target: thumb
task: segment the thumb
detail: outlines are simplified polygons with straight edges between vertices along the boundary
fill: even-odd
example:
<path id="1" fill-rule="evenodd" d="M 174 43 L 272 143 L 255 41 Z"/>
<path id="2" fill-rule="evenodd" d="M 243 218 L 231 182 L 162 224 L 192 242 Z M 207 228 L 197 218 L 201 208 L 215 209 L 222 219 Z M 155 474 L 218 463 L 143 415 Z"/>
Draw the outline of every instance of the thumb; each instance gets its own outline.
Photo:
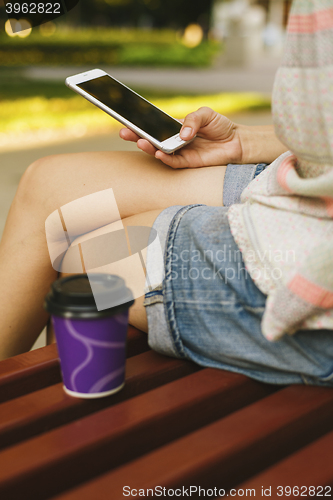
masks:
<path id="1" fill-rule="evenodd" d="M 187 115 L 184 120 L 183 125 L 180 131 L 180 137 L 184 140 L 189 140 L 193 138 L 201 128 L 208 124 L 213 118 L 216 113 L 210 108 L 206 107 L 203 107 L 198 109 L 198 110 Z"/>

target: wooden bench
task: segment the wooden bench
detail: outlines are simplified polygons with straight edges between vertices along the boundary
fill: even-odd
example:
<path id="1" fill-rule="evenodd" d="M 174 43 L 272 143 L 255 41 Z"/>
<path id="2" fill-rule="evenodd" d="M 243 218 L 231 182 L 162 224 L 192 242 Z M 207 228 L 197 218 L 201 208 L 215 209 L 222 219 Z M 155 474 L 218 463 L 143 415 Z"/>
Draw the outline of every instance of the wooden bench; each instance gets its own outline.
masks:
<path id="1" fill-rule="evenodd" d="M 207 497 L 250 496 L 263 497 L 262 488 L 274 498 L 319 497 L 332 496 L 333 478 L 333 389 L 305 386 L 279 387 L 261 384 L 244 376 L 214 369 L 203 369 L 191 363 L 162 356 L 148 349 L 146 335 L 130 327 L 125 388 L 115 395 L 100 400 L 82 400 L 69 397 L 63 390 L 55 344 L 0 362 L 0 499 L 110 500 L 139 497 L 140 489 L 152 496 L 150 490 L 159 487 L 163 498 L 174 492 L 179 497 L 202 498 L 204 489 Z M 278 487 L 289 487 L 294 487 L 295 496 Z"/>

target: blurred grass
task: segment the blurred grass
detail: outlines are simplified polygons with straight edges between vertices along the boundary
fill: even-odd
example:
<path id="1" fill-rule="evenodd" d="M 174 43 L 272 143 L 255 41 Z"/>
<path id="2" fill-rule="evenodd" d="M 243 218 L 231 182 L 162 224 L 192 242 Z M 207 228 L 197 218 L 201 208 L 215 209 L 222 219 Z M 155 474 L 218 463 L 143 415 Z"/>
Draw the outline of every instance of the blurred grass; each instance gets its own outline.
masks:
<path id="1" fill-rule="evenodd" d="M 10 67 L 32 65 L 81 65 L 90 64 L 162 66 L 180 66 L 203 67 L 210 65 L 214 57 L 221 49 L 221 44 L 213 40 L 205 41 L 193 48 L 184 46 L 181 41 L 181 35 L 175 31 L 169 30 L 108 29 L 103 28 L 96 30 L 91 29 L 79 30 L 58 30 L 48 38 L 36 29 L 27 38 L 9 37 L 4 32 L 0 32 L 0 65 Z"/>
<path id="2" fill-rule="evenodd" d="M 22 78 L 19 71 L 7 70 L 2 69 L 0 77 L 0 129 L 3 140 L 6 134 L 21 134 L 49 130 L 76 130 L 81 134 L 119 128 L 119 123 L 83 98 L 75 94 L 62 83 L 33 81 Z M 270 100 L 267 96 L 256 93 L 224 93 L 209 95 L 177 94 L 171 91 L 165 92 L 153 91 L 149 89 L 135 88 L 134 90 L 174 117 L 181 118 L 202 106 L 208 106 L 221 113 L 226 115 L 240 111 L 270 109 Z"/>
<path id="3" fill-rule="evenodd" d="M 91 131 L 95 128 L 104 126 L 110 128 L 119 124 L 105 113 L 86 101 L 82 98 L 74 96 L 68 99 L 37 97 L 24 98 L 13 101 L 2 101 L 0 109 L 0 128 L 2 133 L 11 132 L 21 132 L 46 128 L 56 128 L 82 126 Z M 268 100 L 257 94 L 251 93 L 232 94 L 222 94 L 199 96 L 179 96 L 172 98 L 156 98 L 150 99 L 153 103 L 175 118 L 182 118 L 192 111 L 202 106 L 208 106 L 223 114 L 228 114 L 251 109 L 268 109 L 270 104 Z"/>
<path id="4" fill-rule="evenodd" d="M 2 133 L 34 131 L 33 130 L 68 128 L 74 127 L 85 128 L 85 132 L 92 132 L 96 129 L 104 128 L 109 129 L 113 127 L 119 128 L 119 124 L 114 119 L 78 95 L 67 99 L 59 98 L 32 97 L 2 101 L 0 109 L 0 129 Z M 263 109 L 269 109 L 270 105 L 269 99 L 254 93 L 246 93 L 236 94 L 229 93 L 201 96 L 184 96 L 156 98 L 147 96 L 153 103 L 175 118 L 183 118 L 189 113 L 202 106 L 208 106 L 221 113 L 226 115 L 246 110 Z"/>

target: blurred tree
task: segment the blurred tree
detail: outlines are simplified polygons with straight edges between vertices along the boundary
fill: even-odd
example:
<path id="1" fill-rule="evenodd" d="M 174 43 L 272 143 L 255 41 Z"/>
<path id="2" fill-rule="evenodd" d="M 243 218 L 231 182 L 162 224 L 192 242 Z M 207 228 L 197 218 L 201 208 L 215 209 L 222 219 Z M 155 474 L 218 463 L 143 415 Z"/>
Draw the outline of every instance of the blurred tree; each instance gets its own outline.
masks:
<path id="1" fill-rule="evenodd" d="M 202 0 L 80 0 L 77 14 L 79 15 L 81 25 L 110 26 L 169 28 L 180 29 L 184 28 L 191 23 L 197 23 L 201 25 L 205 32 L 209 30 L 209 22 L 211 9 L 213 0 L 207 0 L 203 2 Z"/>

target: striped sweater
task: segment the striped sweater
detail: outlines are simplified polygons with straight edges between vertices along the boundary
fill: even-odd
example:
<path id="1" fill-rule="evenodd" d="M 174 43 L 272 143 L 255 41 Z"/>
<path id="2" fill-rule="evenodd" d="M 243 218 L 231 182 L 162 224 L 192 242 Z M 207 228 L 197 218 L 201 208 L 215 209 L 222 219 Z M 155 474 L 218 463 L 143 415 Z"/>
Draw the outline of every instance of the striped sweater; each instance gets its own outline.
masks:
<path id="1" fill-rule="evenodd" d="M 273 341 L 299 330 L 333 329 L 333 0 L 293 0 L 288 26 L 284 58 L 276 76 L 273 92 L 273 116 L 276 134 L 289 150 L 278 158 L 242 192 L 241 204 L 231 206 L 228 213 L 232 233 L 242 253 L 247 268 L 252 278 L 262 292 L 268 295 L 262 323 L 262 332 L 267 339 Z"/>

